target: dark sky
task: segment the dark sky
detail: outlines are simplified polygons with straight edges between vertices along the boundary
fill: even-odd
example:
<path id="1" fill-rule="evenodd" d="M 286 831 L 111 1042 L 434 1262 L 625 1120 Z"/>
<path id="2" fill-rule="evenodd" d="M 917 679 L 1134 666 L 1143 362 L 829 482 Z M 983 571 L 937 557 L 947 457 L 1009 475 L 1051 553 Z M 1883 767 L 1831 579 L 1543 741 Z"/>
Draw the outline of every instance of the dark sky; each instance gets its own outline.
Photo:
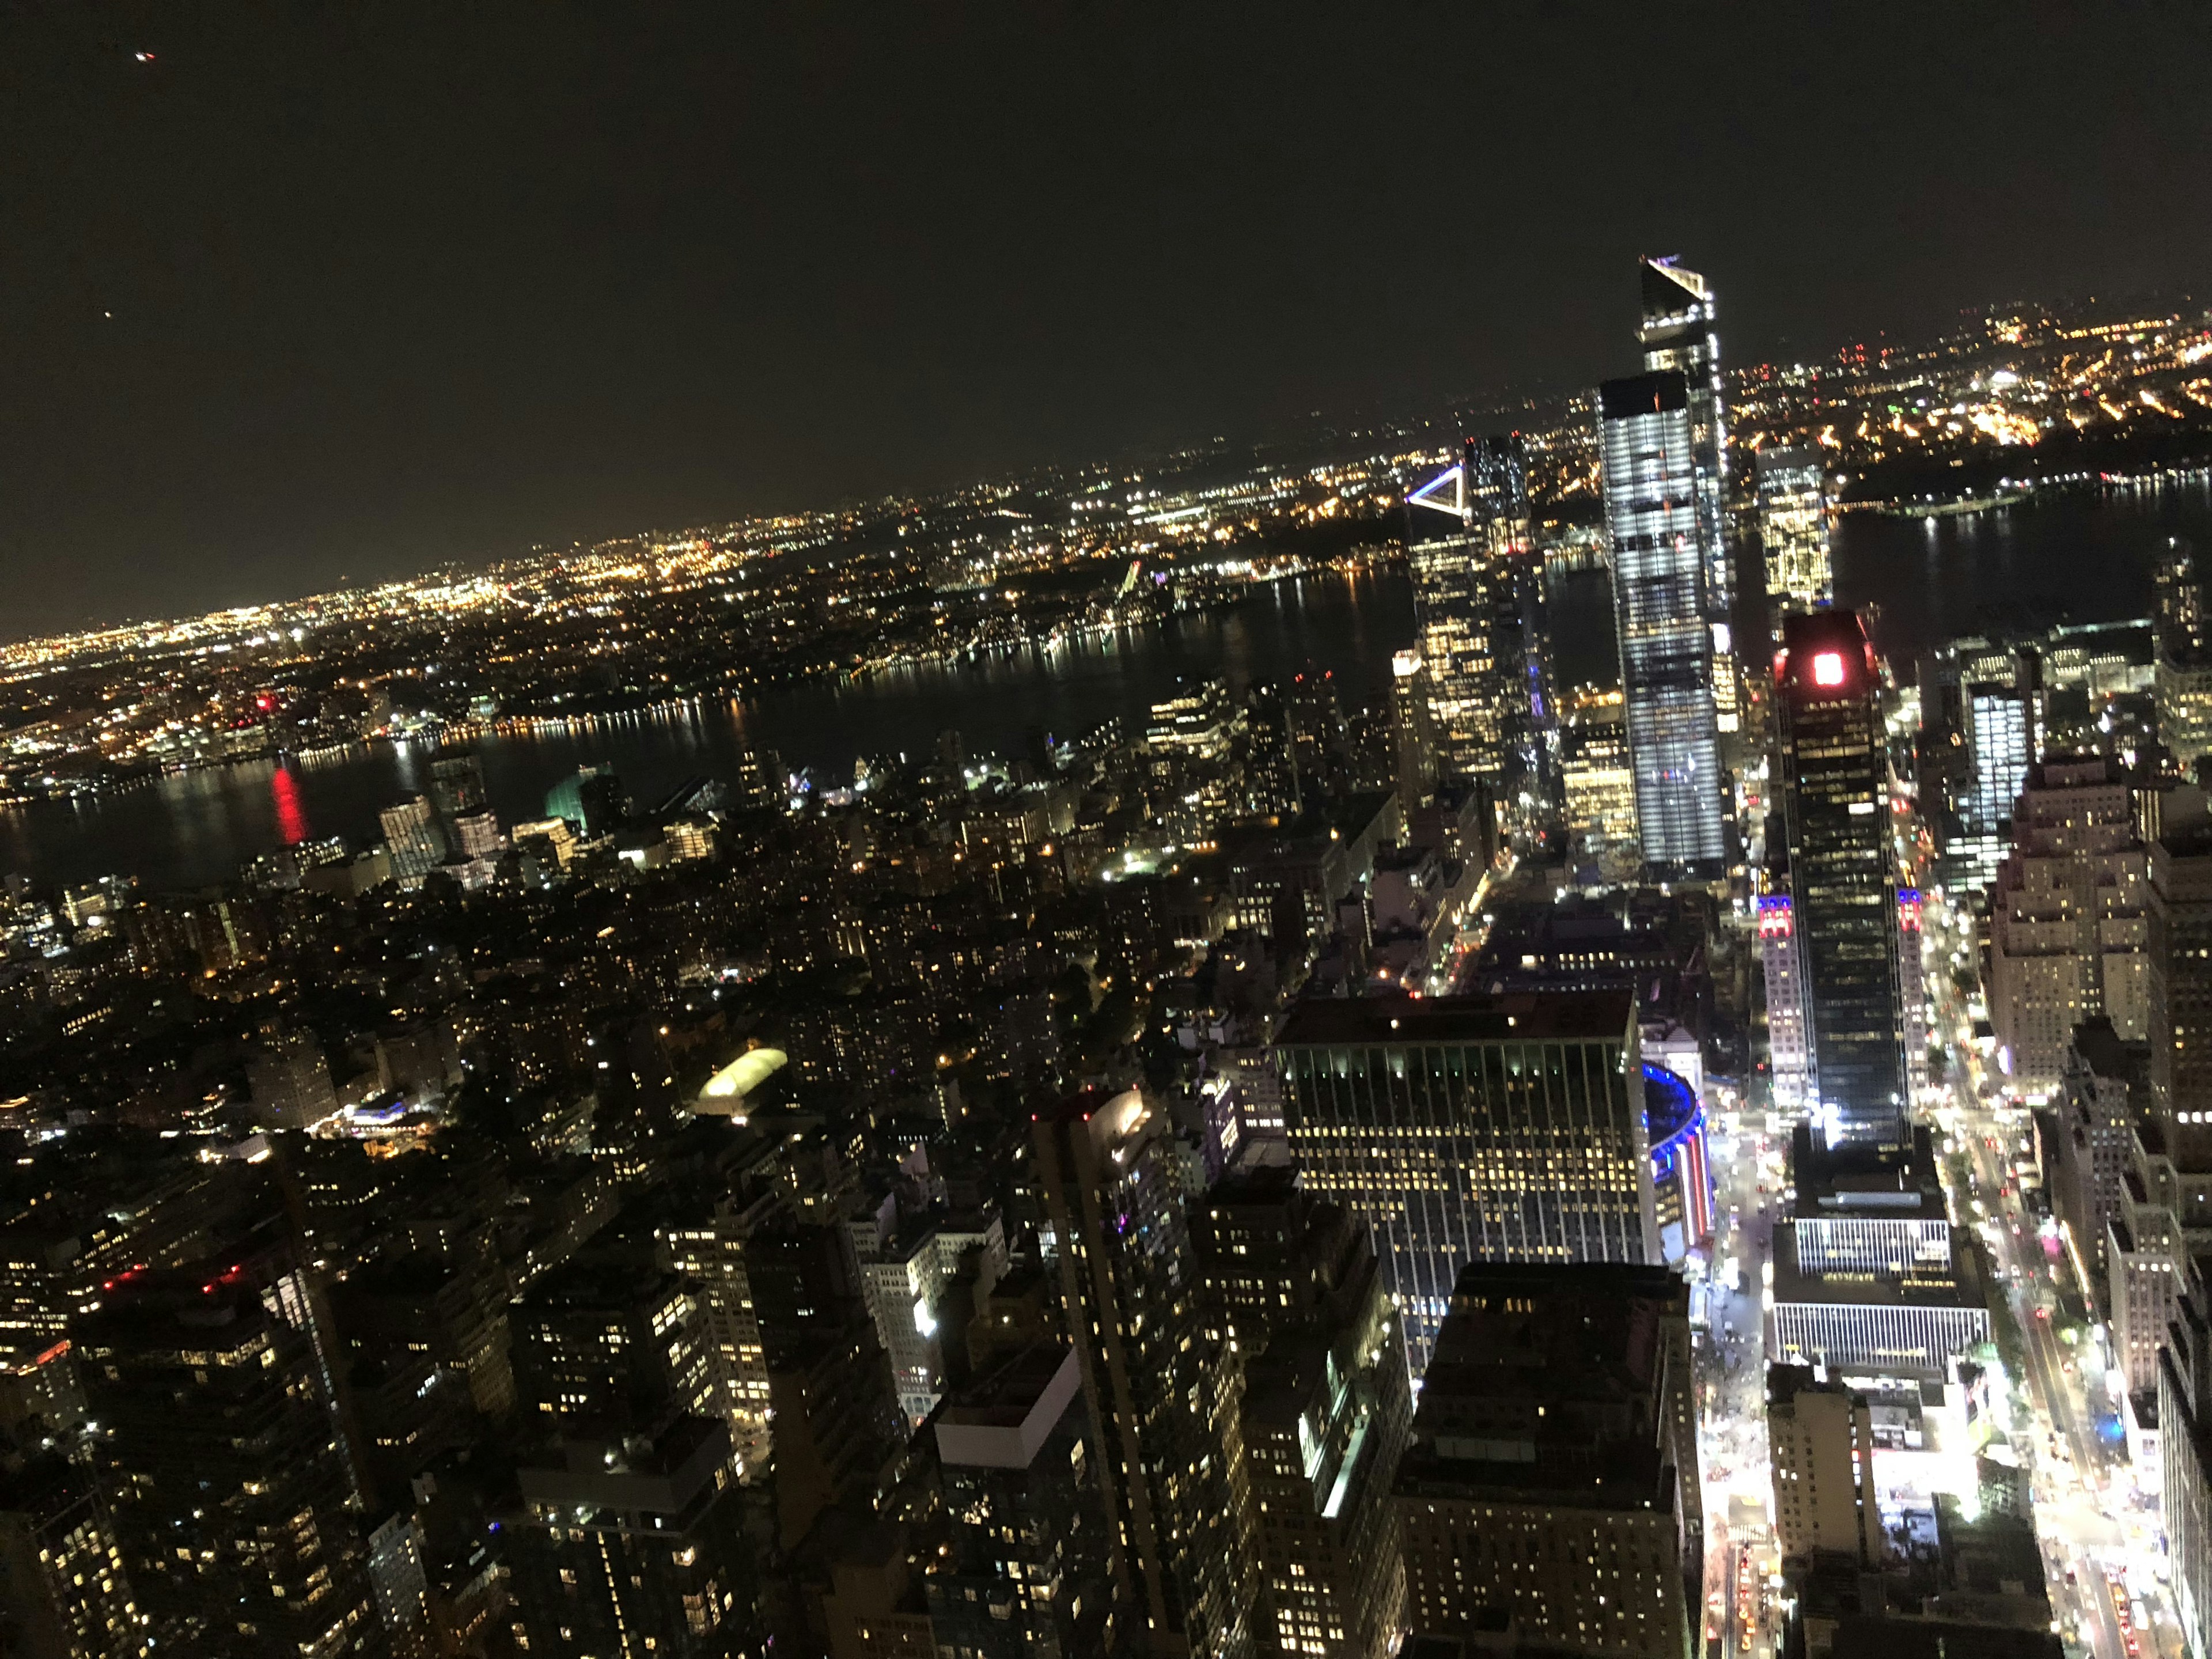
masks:
<path id="1" fill-rule="evenodd" d="M 2212 231 L 2212 20 L 2203 6 L 1264 6 L 405 3 L 93 5 L 59 0 L 0 12 L 0 634 L 270 598 L 556 541 L 786 508 L 1216 432 L 1258 436 L 1304 412 L 1415 411 L 1512 381 L 1573 385 L 1631 367 L 1635 254 L 1676 251 L 1717 281 L 1730 359 L 1929 326 L 1984 299 L 2203 287 Z"/>

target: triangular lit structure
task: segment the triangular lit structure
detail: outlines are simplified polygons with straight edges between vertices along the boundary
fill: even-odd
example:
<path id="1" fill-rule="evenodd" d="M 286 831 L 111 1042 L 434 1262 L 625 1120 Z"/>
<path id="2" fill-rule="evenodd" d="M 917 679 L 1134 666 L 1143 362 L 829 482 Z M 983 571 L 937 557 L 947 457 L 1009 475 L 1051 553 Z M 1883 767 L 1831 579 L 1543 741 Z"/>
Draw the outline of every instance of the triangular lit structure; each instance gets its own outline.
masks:
<path id="1" fill-rule="evenodd" d="M 1419 506 L 1465 519 L 1468 510 L 1465 471 L 1463 465 L 1455 465 L 1405 498 L 1407 507 Z M 1452 493 L 1449 502 L 1437 498 L 1448 484 Z"/>

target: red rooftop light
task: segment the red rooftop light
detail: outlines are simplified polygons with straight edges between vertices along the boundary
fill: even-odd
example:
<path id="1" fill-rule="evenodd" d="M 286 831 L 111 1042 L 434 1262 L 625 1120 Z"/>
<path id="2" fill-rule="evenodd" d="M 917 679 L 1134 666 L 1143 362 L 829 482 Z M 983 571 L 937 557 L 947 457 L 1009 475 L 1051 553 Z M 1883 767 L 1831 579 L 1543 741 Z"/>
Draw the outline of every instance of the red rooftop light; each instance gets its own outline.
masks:
<path id="1" fill-rule="evenodd" d="M 1813 659 L 1813 678 L 1815 684 L 1823 686 L 1841 686 L 1844 681 L 1844 659 L 1839 653 L 1824 652 L 1816 654 Z"/>

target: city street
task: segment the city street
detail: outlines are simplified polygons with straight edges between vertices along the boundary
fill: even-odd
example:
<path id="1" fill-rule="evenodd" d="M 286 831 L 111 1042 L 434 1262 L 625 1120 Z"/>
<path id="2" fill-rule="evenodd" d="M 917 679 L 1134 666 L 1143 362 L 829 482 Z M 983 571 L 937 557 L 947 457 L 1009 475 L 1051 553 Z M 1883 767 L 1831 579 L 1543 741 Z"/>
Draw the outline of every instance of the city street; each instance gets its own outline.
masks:
<path id="1" fill-rule="evenodd" d="M 2028 1205 L 2015 1169 L 2033 1161 L 2031 1115 L 2005 1101 L 1972 1041 L 1972 1013 L 1948 968 L 1973 963 L 1972 928 L 1933 902 L 1925 909 L 1931 944 L 1944 967 L 1929 975 L 1936 1033 L 1951 1060 L 1948 1096 L 1935 1114 L 1951 1150 L 1966 1155 L 1964 1191 L 1948 1159 L 1942 1159 L 1954 1218 L 1972 1226 L 1986 1247 L 2002 1303 L 2019 1333 L 2027 1375 L 2011 1379 L 2026 1421 L 2015 1423 L 2014 1443 L 2032 1476 L 2034 1519 L 2044 1549 L 2052 1609 L 2071 1647 L 2107 1659 L 2129 1659 L 2145 1645 L 2136 1622 L 2142 1607 L 2153 1652 L 2179 1655 L 2179 1628 L 2159 1613 L 2154 1564 L 2160 1559 L 2154 1471 L 2138 1472 L 2130 1464 L 2124 1440 L 2099 1434 L 2089 1398 L 2105 1396 L 2104 1364 L 2096 1339 L 2078 1317 L 2085 1302 L 2072 1265 Z M 2139 1474 L 2152 1489 L 2139 1492 Z"/>

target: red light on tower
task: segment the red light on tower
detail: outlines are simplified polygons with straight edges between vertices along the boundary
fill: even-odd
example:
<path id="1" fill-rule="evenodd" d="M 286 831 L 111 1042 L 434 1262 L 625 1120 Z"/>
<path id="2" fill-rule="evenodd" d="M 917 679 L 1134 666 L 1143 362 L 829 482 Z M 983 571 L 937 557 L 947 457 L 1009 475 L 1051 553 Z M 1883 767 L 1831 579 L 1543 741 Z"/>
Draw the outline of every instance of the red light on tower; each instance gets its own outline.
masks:
<path id="1" fill-rule="evenodd" d="M 1841 686 L 1844 682 L 1845 674 L 1844 659 L 1840 653 L 1823 652 L 1815 654 L 1813 659 L 1813 678 L 1815 684 L 1826 687 Z"/>

